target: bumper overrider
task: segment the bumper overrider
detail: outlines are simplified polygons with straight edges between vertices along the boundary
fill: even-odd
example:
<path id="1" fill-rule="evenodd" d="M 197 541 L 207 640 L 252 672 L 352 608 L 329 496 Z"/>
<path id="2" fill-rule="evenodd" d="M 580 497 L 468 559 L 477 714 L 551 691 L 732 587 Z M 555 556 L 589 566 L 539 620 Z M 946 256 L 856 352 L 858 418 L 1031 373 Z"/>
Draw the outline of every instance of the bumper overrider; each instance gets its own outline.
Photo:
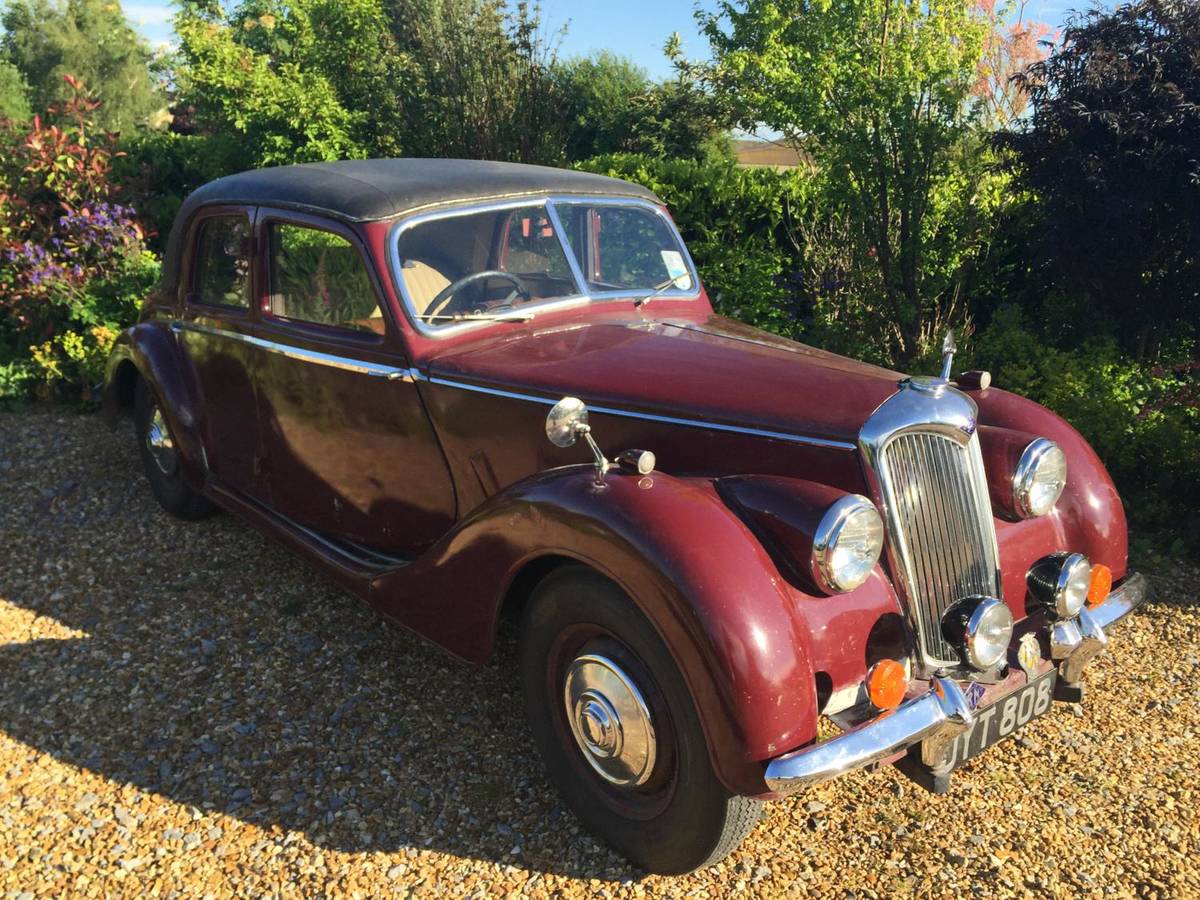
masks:
<path id="1" fill-rule="evenodd" d="M 769 761 L 765 774 L 766 784 L 771 792 L 784 795 L 872 764 L 896 759 L 918 744 L 923 762 L 934 767 L 951 744 L 973 725 L 975 717 L 966 693 L 953 678 L 934 676 L 926 692 L 862 722 L 839 735 Z M 1100 605 L 1080 611 L 1076 617 L 1052 624 L 1049 636 L 1050 660 L 1058 667 L 1059 699 L 1079 699 L 1079 682 L 1085 667 L 1107 644 L 1106 629 L 1140 605 L 1147 596 L 1146 578 L 1135 572 L 1116 587 Z"/>

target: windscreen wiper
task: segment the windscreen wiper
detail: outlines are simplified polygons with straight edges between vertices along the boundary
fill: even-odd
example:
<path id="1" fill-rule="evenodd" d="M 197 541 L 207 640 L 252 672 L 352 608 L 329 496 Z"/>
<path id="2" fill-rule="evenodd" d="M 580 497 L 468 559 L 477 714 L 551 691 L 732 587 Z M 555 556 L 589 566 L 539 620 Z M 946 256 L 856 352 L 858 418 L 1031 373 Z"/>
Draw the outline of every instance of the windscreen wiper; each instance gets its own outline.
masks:
<path id="1" fill-rule="evenodd" d="M 676 285 L 677 279 L 683 276 L 675 276 L 660 284 L 655 286 L 652 292 L 633 301 L 635 307 L 639 308 L 659 296 L 669 288 Z"/>
<path id="2" fill-rule="evenodd" d="M 424 314 L 417 316 L 423 321 L 431 322 L 440 321 L 454 322 L 479 321 L 512 322 L 520 323 L 532 320 L 536 315 L 531 312 L 506 312 L 493 314 L 485 313 L 457 313 L 445 315 L 434 315 Z"/>

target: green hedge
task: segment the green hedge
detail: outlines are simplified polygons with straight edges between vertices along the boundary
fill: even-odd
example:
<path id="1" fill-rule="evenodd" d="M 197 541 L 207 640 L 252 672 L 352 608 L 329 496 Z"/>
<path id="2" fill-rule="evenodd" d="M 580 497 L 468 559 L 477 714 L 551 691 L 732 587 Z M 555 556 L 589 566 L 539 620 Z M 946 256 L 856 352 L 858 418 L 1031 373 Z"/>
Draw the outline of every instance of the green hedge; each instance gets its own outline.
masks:
<path id="1" fill-rule="evenodd" d="M 791 237 L 791 223 L 813 205 L 812 179 L 798 169 L 780 172 L 759 168 L 740 168 L 728 162 L 706 163 L 688 160 L 658 159 L 638 154 L 614 154 L 587 160 L 578 168 L 642 184 L 664 200 L 681 231 L 714 305 L 721 313 L 793 337 L 803 332 L 807 315 L 802 302 L 786 288 L 795 279 L 800 263 Z"/>

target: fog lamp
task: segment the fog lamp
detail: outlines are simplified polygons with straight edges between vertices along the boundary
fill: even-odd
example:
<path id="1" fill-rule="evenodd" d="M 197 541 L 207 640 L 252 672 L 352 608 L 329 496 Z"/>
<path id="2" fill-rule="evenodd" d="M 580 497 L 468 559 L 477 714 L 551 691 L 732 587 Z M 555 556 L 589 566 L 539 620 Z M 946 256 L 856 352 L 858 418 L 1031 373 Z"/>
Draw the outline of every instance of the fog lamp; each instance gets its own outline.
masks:
<path id="1" fill-rule="evenodd" d="M 994 668 L 1005 659 L 1013 634 L 1013 620 L 1011 612 L 1004 603 L 996 598 L 978 596 L 963 599 L 951 606 L 943 616 L 942 627 L 944 636 L 960 653 L 967 664 L 977 670 L 984 671 Z"/>
<path id="2" fill-rule="evenodd" d="M 1055 553 L 1040 560 L 1031 568 L 1026 580 L 1034 600 L 1056 619 L 1061 620 L 1075 617 L 1088 600 L 1092 585 L 1092 567 L 1087 557 L 1077 553 Z"/>

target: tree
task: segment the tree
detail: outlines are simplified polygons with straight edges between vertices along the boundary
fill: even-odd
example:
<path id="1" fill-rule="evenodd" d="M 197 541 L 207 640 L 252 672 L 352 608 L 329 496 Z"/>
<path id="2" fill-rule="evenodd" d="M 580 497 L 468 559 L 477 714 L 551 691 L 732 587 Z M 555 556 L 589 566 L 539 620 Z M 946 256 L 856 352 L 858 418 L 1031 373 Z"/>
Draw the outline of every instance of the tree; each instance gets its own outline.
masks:
<path id="1" fill-rule="evenodd" d="M 626 149 L 635 117 L 630 101 L 649 92 L 652 85 L 646 71 L 627 58 L 604 50 L 591 56 L 574 58 L 558 64 L 554 70 L 556 86 L 563 99 L 566 155 L 569 159 L 581 160 Z"/>
<path id="2" fill-rule="evenodd" d="M 1142 0 L 1107 13 L 1094 10 L 1070 22 L 1061 48 L 1021 80 L 1032 97 L 1033 113 L 1026 129 L 1006 138 L 1018 154 L 1020 178 L 1039 199 L 1042 221 L 1039 234 L 1062 286 L 1119 328 L 1127 347 L 1142 359 L 1155 356 L 1168 336 L 1195 335 L 1200 313 L 1200 58 L 1200 6 L 1192 0 Z"/>
<path id="3" fill-rule="evenodd" d="M 537 16 L 520 3 L 514 11 L 500 0 L 246 0 L 228 8 L 208 0 L 188 0 L 175 23 L 180 38 L 176 127 L 205 137 L 238 167 L 366 156 L 453 156 L 550 162 L 562 159 L 560 114 L 549 71 L 553 56 L 539 32 Z"/>
<path id="4" fill-rule="evenodd" d="M 227 14 L 220 6 L 196 3 L 185 6 L 175 21 L 180 40 L 176 114 L 186 112 L 187 130 L 201 134 L 228 172 L 251 167 L 326 160 L 366 155 L 354 132 L 363 125 L 368 111 L 348 111 L 328 73 L 332 63 L 322 31 L 322 14 L 337 5 L 321 1 L 299 0 L 286 4 L 244 3 Z M 354 4 L 369 15 L 379 10 L 372 0 Z"/>
<path id="5" fill-rule="evenodd" d="M 505 0 L 385 0 L 391 32 L 399 52 L 412 62 L 408 78 L 397 86 L 405 112 L 402 126 L 414 155 L 552 163 L 562 161 L 562 111 L 552 73 L 556 58 L 556 38 L 542 33 L 538 7 L 519 1 L 513 7 Z"/>
<path id="6" fill-rule="evenodd" d="M 618 152 L 628 152 L 680 159 L 714 161 L 733 158 L 728 133 L 731 123 L 723 106 L 700 82 L 695 70 L 681 60 L 676 76 L 656 84 L 631 60 L 603 51 L 592 56 L 573 59 L 555 66 L 555 78 L 564 111 L 563 122 L 566 157 L 576 161 Z M 679 57 L 679 39 L 676 34 L 667 42 L 666 54 L 673 59 Z"/>
<path id="7" fill-rule="evenodd" d="M 28 97 L 29 87 L 20 71 L 6 60 L 0 58 L 0 119 L 7 119 L 15 121 L 25 121 L 31 116 L 31 110 Z"/>
<path id="8" fill-rule="evenodd" d="M 72 75 L 86 83 L 99 105 L 95 125 L 108 131 L 128 131 L 152 121 L 165 107 L 165 97 L 151 70 L 152 55 L 145 41 L 130 27 L 117 0 L 68 0 L 64 3 L 53 3 L 48 0 L 11 0 L 0 20 L 4 28 L 0 52 L 19 72 L 29 86 L 29 100 L 34 109 L 43 110 L 64 104 L 71 97 L 63 76 Z"/>
<path id="9" fill-rule="evenodd" d="M 699 15 L 715 56 L 705 75 L 716 91 L 732 105 L 739 125 L 749 130 L 764 124 L 803 146 L 823 170 L 832 193 L 828 199 L 832 213 L 846 215 L 856 258 L 855 286 L 864 308 L 860 311 L 885 355 L 907 362 L 926 351 L 949 321 L 962 316 L 961 287 L 964 274 L 984 243 L 1001 195 L 997 176 L 989 176 L 990 149 L 977 130 L 978 103 L 972 96 L 991 19 L 964 0 L 728 0 L 713 15 Z"/>

